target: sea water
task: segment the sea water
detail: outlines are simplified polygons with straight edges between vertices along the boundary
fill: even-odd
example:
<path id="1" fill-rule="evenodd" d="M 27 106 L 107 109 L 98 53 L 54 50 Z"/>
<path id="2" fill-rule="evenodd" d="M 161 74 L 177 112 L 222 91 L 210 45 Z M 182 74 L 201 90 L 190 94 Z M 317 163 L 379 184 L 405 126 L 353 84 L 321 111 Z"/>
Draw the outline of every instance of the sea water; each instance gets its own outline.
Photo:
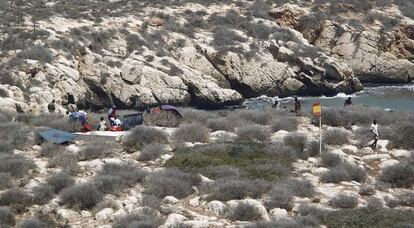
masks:
<path id="1" fill-rule="evenodd" d="M 319 97 L 298 97 L 302 104 L 302 109 L 310 111 L 313 103 L 320 103 L 324 107 L 343 107 L 345 100 L 350 96 L 353 104 L 380 108 L 386 110 L 414 111 L 414 84 L 396 85 L 380 85 L 369 84 L 362 91 L 349 95 L 343 94 L 339 94 L 333 97 L 327 97 L 323 96 Z M 255 109 L 263 109 L 272 105 L 276 100 L 279 101 L 279 108 L 285 108 L 289 110 L 293 110 L 294 97 L 287 97 L 285 98 L 260 96 L 262 97 L 247 99 L 244 103 L 247 107 Z"/>

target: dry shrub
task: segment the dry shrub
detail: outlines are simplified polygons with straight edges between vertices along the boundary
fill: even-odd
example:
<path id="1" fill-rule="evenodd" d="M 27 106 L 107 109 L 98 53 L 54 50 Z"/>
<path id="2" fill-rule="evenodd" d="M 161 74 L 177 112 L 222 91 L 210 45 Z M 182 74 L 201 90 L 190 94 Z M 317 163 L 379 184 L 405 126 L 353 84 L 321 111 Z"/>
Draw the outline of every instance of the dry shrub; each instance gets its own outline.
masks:
<path id="1" fill-rule="evenodd" d="M 167 169 L 160 171 L 151 173 L 145 181 L 146 188 L 145 191 L 146 194 L 150 194 L 159 197 L 157 198 L 162 198 L 166 196 L 173 196 L 178 198 L 182 198 L 187 196 L 192 193 L 192 186 L 198 185 L 200 179 L 196 176 L 192 174 L 185 173 L 179 170 L 175 169 Z"/>
<path id="2" fill-rule="evenodd" d="M 133 129 L 130 134 L 124 136 L 122 140 L 122 144 L 127 148 L 132 149 L 139 149 L 143 146 L 147 144 L 153 144 L 157 143 L 164 144 L 168 143 L 168 138 L 167 134 L 163 131 L 155 128 L 150 127 L 138 126 Z"/>
<path id="3" fill-rule="evenodd" d="M 209 142 L 210 136 L 210 131 L 206 126 L 195 123 L 190 123 L 192 124 L 184 124 L 174 131 L 173 136 L 174 140 L 178 142 L 202 142 L 204 143 Z"/>
<path id="4" fill-rule="evenodd" d="M 246 202 L 241 202 L 231 211 L 230 212 L 227 217 L 232 220 L 234 221 L 238 220 L 239 221 L 253 221 L 261 219 L 261 212 L 256 206 Z"/>
<path id="5" fill-rule="evenodd" d="M 271 134 L 267 127 L 258 125 L 246 125 L 248 126 L 243 126 L 239 128 L 236 130 L 237 138 L 238 140 L 243 141 L 266 141 L 270 138 Z"/>
<path id="6" fill-rule="evenodd" d="M 332 145 L 339 145 L 348 144 L 350 143 L 349 136 L 348 132 L 342 129 L 338 128 L 333 128 L 335 129 L 330 129 L 324 132 L 322 138 L 324 143 Z"/>
<path id="7" fill-rule="evenodd" d="M 103 198 L 104 194 L 96 188 L 95 184 L 85 183 L 83 184 L 79 184 L 71 186 L 63 190 L 60 194 L 61 199 L 63 203 L 69 207 L 76 209 L 82 210 L 86 210 L 91 209 L 97 205 Z"/>
<path id="8" fill-rule="evenodd" d="M 331 199 L 329 203 L 330 203 L 330 205 L 336 208 L 355 208 L 358 204 L 358 199 L 357 197 L 353 195 L 349 195 L 342 193 L 339 194 Z"/>
<path id="9" fill-rule="evenodd" d="M 27 174 L 29 170 L 33 169 L 37 166 L 32 161 L 21 155 L 11 154 L 0 154 L 0 172 L 6 172 L 10 174 L 11 176 L 16 177 L 22 177 Z"/>
<path id="10" fill-rule="evenodd" d="M 52 186 L 53 186 L 54 190 L 55 193 L 59 193 L 62 189 L 66 188 L 74 184 L 75 182 L 73 178 L 68 174 L 65 172 L 61 172 L 56 174 L 55 174 L 50 177 L 47 179 L 47 183 Z"/>
<path id="11" fill-rule="evenodd" d="M 150 144 L 145 146 L 144 150 L 142 150 L 138 158 L 139 161 L 147 161 L 154 160 L 160 156 L 168 153 L 168 151 L 166 150 L 164 145 L 158 144 Z"/>

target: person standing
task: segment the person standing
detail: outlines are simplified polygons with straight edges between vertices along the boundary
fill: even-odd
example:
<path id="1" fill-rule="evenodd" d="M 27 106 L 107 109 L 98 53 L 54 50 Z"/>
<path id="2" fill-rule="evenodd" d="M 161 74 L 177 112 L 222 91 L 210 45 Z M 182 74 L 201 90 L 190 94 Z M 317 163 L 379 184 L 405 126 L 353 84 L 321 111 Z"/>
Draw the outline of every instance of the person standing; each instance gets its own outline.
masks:
<path id="1" fill-rule="evenodd" d="M 297 99 L 299 98 L 295 97 L 294 110 L 294 114 L 295 112 L 298 116 L 300 114 L 301 110 L 301 102 Z"/>
<path id="2" fill-rule="evenodd" d="M 54 113 L 56 109 L 56 106 L 54 98 L 51 103 L 48 104 L 48 109 L 49 113 Z"/>
<path id="3" fill-rule="evenodd" d="M 108 119 L 110 123 L 110 124 L 112 127 L 114 123 L 112 122 L 115 120 L 116 116 L 116 107 L 114 104 L 109 110 L 107 114 L 108 114 Z"/>
<path id="4" fill-rule="evenodd" d="M 272 106 L 272 108 L 277 109 L 279 108 L 279 101 L 277 100 L 275 100 Z"/>
<path id="5" fill-rule="evenodd" d="M 379 138 L 378 125 L 376 120 L 374 120 L 370 130 L 374 135 L 374 140 L 372 146 L 372 147 L 374 150 L 377 146 L 377 142 Z"/>
<path id="6" fill-rule="evenodd" d="M 347 100 L 345 100 L 344 105 L 344 107 L 347 106 L 353 105 L 352 104 L 351 96 L 350 98 L 349 96 Z"/>

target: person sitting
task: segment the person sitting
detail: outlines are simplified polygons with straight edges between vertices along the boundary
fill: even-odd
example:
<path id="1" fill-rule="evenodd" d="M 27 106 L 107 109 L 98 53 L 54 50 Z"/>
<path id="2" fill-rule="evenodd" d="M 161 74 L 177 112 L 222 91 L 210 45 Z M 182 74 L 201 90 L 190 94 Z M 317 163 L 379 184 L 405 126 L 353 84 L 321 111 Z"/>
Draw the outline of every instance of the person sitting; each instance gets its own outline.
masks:
<path id="1" fill-rule="evenodd" d="M 352 102 L 351 97 L 347 97 L 349 98 L 346 100 L 345 99 L 344 106 L 344 107 L 347 106 L 352 105 Z"/>
<path id="2" fill-rule="evenodd" d="M 99 131 L 105 131 L 107 127 L 106 124 L 106 122 L 103 116 L 102 118 L 101 116 L 99 125 L 98 130 Z"/>
<path id="3" fill-rule="evenodd" d="M 117 127 L 121 127 L 122 123 L 122 122 L 119 118 L 119 116 L 116 116 L 116 119 L 114 121 L 114 126 Z"/>

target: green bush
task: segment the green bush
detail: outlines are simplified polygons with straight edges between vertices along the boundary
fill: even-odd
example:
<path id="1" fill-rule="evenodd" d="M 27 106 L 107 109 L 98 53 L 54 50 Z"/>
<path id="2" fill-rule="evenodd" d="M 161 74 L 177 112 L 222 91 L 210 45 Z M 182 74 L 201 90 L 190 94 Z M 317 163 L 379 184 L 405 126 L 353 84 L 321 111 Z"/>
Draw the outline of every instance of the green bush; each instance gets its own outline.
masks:
<path id="1" fill-rule="evenodd" d="M 251 180 L 241 179 L 233 177 L 226 177 L 224 178 L 218 179 L 212 183 L 202 188 L 202 192 L 209 194 L 207 198 L 208 201 L 214 200 L 225 201 L 237 199 L 243 199 L 247 197 L 254 198 L 260 198 L 264 194 L 270 190 L 271 184 L 265 181 L 259 180 Z"/>
<path id="2" fill-rule="evenodd" d="M 340 210 L 334 211 L 327 213 L 322 222 L 328 227 L 348 227 L 352 228 L 363 227 L 408 227 L 414 223 L 414 211 L 405 211 L 390 209 L 380 208 L 382 209 L 361 208 L 356 209 L 350 209 Z"/>
<path id="3" fill-rule="evenodd" d="M 203 172 L 213 167 L 227 165 L 239 169 L 245 176 L 252 179 L 256 178 L 268 180 L 278 180 L 289 174 L 291 169 L 291 163 L 296 159 L 291 156 L 287 156 L 283 153 L 279 153 L 269 146 L 263 144 L 250 142 L 244 142 L 242 143 L 230 143 L 203 145 L 197 146 L 190 148 L 180 148 L 175 151 L 175 155 L 165 163 L 167 167 L 175 167 L 185 171 L 203 174 Z"/>

